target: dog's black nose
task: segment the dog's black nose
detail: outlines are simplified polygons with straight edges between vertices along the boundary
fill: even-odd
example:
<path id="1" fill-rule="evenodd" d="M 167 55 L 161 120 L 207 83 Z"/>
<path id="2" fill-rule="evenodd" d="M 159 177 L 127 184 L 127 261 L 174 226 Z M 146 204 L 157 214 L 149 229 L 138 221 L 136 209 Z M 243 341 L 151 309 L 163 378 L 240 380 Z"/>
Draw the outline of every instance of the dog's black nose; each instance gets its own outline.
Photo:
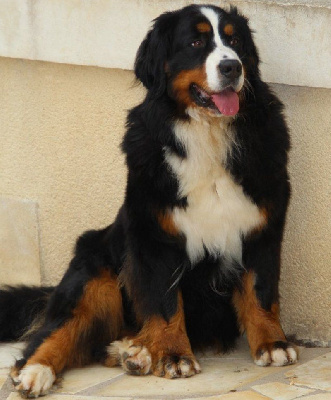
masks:
<path id="1" fill-rule="evenodd" d="M 235 79 L 239 77 L 240 76 L 242 71 L 242 67 L 241 63 L 237 60 L 232 59 L 225 59 L 220 62 L 219 67 L 221 74 L 227 78 L 231 79 Z"/>

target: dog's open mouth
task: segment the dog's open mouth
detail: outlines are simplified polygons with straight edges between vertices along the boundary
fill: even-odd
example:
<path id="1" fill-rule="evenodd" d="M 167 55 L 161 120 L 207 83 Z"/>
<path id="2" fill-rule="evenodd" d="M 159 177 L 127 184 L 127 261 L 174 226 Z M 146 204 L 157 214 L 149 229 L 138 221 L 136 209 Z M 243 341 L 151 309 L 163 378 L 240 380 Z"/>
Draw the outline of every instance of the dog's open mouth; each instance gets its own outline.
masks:
<path id="1" fill-rule="evenodd" d="M 217 110 L 222 114 L 228 116 L 233 116 L 237 114 L 239 110 L 239 99 L 238 95 L 232 87 L 228 87 L 220 92 L 216 93 L 209 94 L 195 83 L 190 84 L 190 92 L 194 100 L 198 106 L 209 108 Z"/>

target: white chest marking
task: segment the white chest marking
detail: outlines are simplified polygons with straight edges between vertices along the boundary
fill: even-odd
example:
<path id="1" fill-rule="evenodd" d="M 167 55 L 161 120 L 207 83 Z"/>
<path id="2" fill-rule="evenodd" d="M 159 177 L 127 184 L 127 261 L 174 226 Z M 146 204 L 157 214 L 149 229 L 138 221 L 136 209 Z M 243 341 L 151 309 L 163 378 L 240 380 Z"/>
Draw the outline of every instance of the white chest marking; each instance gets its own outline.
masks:
<path id="1" fill-rule="evenodd" d="M 187 158 L 183 159 L 166 150 L 166 160 L 179 180 L 179 195 L 187 197 L 188 205 L 186 209 L 178 208 L 173 209 L 173 219 L 178 229 L 186 236 L 187 244 L 187 253 L 192 263 L 196 262 L 204 256 L 206 248 L 212 255 L 230 257 L 241 263 L 242 251 L 242 237 L 256 227 L 263 223 L 263 218 L 257 206 L 245 195 L 241 186 L 235 183 L 232 177 L 224 167 L 227 156 L 231 151 L 230 147 L 234 145 L 231 128 L 223 119 L 215 119 L 211 122 L 196 120 L 192 118 L 190 122 L 177 122 L 174 129 L 177 138 L 185 147 L 187 154 Z"/>

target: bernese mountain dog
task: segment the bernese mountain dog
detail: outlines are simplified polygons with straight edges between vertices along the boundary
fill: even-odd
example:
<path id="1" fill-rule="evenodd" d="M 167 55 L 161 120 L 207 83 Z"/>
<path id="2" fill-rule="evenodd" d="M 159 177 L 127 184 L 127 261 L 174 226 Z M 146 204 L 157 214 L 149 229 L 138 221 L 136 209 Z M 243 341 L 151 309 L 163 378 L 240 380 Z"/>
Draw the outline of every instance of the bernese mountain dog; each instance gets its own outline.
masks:
<path id="1" fill-rule="evenodd" d="M 247 20 L 233 6 L 229 11 L 210 5 L 191 5 L 177 11 L 164 13 L 157 18 L 138 50 L 134 69 L 136 77 L 147 88 L 144 100 L 129 112 L 122 146 L 128 168 L 127 185 L 124 203 L 113 223 L 104 229 L 85 232 L 77 241 L 74 256 L 61 282 L 55 288 L 5 288 L 0 293 L 1 340 L 17 339 L 28 329 L 29 340 L 22 359 L 17 361 L 10 374 L 22 395 L 36 397 L 47 392 L 64 369 L 99 361 L 108 366 L 121 365 L 128 373 L 138 375 L 152 374 L 167 378 L 189 377 L 202 371 L 192 349 L 210 345 L 224 352 L 231 349 L 240 333 L 246 332 L 253 360 L 260 366 L 282 366 L 297 362 L 297 349 L 287 341 L 280 324 L 278 289 L 281 245 L 290 189 L 287 167 L 289 140 L 282 104 L 260 77 L 258 55 Z"/>

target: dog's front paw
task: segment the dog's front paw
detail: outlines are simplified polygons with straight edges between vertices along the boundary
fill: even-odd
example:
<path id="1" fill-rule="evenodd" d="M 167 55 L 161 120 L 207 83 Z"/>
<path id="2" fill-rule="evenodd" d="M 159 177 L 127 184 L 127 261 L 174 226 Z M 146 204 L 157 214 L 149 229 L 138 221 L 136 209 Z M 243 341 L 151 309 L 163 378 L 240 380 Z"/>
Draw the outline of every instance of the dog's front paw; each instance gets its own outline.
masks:
<path id="1" fill-rule="evenodd" d="M 52 386 L 56 378 L 54 373 L 51 367 L 45 365 L 39 364 L 32 364 L 25 367 L 21 370 L 16 382 L 17 382 L 16 389 L 21 393 L 22 397 L 29 398 L 35 398 L 47 394 L 49 390 Z"/>
<path id="2" fill-rule="evenodd" d="M 186 356 L 182 355 L 170 354 L 162 357 L 154 363 L 153 370 L 152 369 L 153 374 L 160 377 L 164 377 L 170 379 L 184 377 L 184 378 L 192 376 L 201 372 L 200 366 L 194 356 Z"/>
<path id="3" fill-rule="evenodd" d="M 285 341 L 275 341 L 277 342 L 268 343 L 261 345 L 256 352 L 254 361 L 257 365 L 262 366 L 266 366 L 270 365 L 275 366 L 284 366 L 296 363 L 298 358 L 298 353 L 296 348 L 291 344 Z"/>

